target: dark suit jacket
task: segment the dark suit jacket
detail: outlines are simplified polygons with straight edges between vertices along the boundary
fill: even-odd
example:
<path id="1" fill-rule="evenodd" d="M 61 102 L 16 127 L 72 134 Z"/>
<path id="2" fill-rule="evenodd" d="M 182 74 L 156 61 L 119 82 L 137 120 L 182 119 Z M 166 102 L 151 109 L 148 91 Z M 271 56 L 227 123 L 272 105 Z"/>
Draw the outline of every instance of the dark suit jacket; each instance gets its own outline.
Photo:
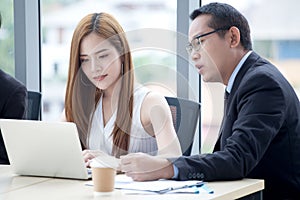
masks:
<path id="1" fill-rule="evenodd" d="M 293 89 L 287 81 L 277 69 L 272 64 L 258 56 L 256 53 L 252 52 L 243 65 L 237 75 L 231 92 L 228 98 L 227 112 L 220 136 L 214 150 L 213 154 L 196 155 L 189 157 L 181 157 L 178 159 L 174 159 L 174 165 L 178 167 L 179 171 L 179 180 L 196 179 L 202 179 L 207 181 L 240 179 L 246 177 L 264 179 L 265 181 L 264 199 L 282 199 L 285 197 L 296 198 L 300 199 L 300 103 Z"/>
<path id="2" fill-rule="evenodd" d="M 0 118 L 15 119 L 21 119 L 25 117 L 26 99 L 27 94 L 27 90 L 25 86 L 14 78 L 4 72 L 0 69 Z M 9 164 L 9 162 L 3 140 L 2 135 L 0 129 L 0 164 Z"/>

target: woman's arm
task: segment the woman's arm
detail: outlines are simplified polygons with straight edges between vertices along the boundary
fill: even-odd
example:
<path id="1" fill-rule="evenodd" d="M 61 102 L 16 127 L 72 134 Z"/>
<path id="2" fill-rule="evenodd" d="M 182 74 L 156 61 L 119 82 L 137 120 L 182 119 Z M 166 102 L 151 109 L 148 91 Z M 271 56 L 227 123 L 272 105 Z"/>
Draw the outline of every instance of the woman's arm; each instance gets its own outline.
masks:
<path id="1" fill-rule="evenodd" d="M 145 129 L 149 134 L 153 134 L 156 139 L 158 147 L 158 155 L 164 157 L 169 157 L 178 156 L 182 155 L 180 144 L 177 137 L 173 124 L 171 112 L 168 104 L 164 96 L 153 92 L 150 92 L 145 98 L 142 104 L 141 111 L 141 120 L 143 125 Z"/>

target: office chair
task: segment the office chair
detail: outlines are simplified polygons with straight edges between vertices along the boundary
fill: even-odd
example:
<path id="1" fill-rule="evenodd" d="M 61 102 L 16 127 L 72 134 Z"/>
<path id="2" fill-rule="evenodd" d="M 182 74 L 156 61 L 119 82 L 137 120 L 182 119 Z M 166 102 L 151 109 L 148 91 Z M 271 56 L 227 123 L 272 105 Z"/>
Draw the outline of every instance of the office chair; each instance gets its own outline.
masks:
<path id="1" fill-rule="evenodd" d="M 187 156 L 191 155 L 191 152 L 195 134 L 198 121 L 200 117 L 200 103 L 185 99 L 173 97 L 165 97 L 170 107 L 170 109 L 172 114 L 173 124 L 179 140 L 181 147 L 183 155 Z M 199 140 L 201 139 L 200 137 Z"/>
<path id="2" fill-rule="evenodd" d="M 29 120 L 38 120 L 40 119 L 41 101 L 41 93 L 39 92 L 32 91 L 28 91 L 27 96 L 27 103 L 26 112 L 26 116 L 25 118 Z"/>

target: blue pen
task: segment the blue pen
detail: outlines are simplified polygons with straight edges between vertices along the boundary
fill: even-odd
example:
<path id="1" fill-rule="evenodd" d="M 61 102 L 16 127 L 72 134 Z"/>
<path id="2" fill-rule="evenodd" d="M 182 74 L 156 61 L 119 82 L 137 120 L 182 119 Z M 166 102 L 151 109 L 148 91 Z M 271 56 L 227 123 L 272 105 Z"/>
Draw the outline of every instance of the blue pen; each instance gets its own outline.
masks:
<path id="1" fill-rule="evenodd" d="M 201 187 L 205 184 L 202 182 L 197 182 L 197 183 L 190 185 L 186 185 L 178 187 L 172 187 L 157 191 L 156 191 L 157 193 L 162 194 L 172 191 L 186 188 L 194 188 Z M 194 193 L 199 193 L 199 191 L 198 189 L 197 192 Z"/>
<path id="2" fill-rule="evenodd" d="M 193 186 L 192 188 L 194 189 L 194 193 L 197 194 L 201 193 L 200 192 L 197 186 Z M 201 186 L 200 185 L 200 187 L 201 187 Z"/>
<path id="3" fill-rule="evenodd" d="M 208 193 L 211 194 L 215 193 L 214 192 L 211 188 L 206 185 L 208 184 L 204 184 L 200 187 L 203 189 Z"/>

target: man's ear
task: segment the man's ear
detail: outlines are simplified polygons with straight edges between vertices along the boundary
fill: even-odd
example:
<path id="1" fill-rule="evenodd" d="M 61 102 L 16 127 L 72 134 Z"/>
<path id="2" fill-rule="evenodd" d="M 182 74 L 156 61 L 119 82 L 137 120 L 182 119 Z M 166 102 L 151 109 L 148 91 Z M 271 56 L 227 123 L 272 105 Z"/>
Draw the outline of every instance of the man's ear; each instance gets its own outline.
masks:
<path id="1" fill-rule="evenodd" d="M 229 29 L 230 39 L 230 47 L 232 48 L 237 47 L 240 43 L 240 32 L 238 28 L 234 26 L 233 26 Z"/>

